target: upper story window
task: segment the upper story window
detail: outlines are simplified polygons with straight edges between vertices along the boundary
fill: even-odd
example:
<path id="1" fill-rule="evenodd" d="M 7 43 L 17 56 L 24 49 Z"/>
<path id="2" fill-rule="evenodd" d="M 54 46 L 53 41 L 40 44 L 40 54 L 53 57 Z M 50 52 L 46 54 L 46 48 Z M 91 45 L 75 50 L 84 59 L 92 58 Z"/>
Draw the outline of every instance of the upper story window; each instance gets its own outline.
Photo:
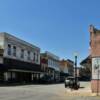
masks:
<path id="1" fill-rule="evenodd" d="M 38 52 L 37 54 L 37 63 L 38 61 Z"/>
<path id="2" fill-rule="evenodd" d="M 48 58 L 48 65 L 50 65 L 50 60 Z"/>
<path id="3" fill-rule="evenodd" d="M 34 51 L 34 56 L 33 60 L 35 61 L 36 57 L 35 58 L 36 54 Z"/>
<path id="4" fill-rule="evenodd" d="M 13 56 L 17 57 L 16 56 L 16 46 L 13 46 Z"/>
<path id="5" fill-rule="evenodd" d="M 52 59 L 52 66 L 54 66 L 54 61 Z"/>
<path id="6" fill-rule="evenodd" d="M 48 65 L 51 66 L 52 66 L 52 60 L 50 58 L 48 61 Z"/>
<path id="7" fill-rule="evenodd" d="M 7 50 L 9 56 L 10 54 L 11 56 L 11 46 L 12 45 L 8 44 L 8 52 Z"/>
<path id="8" fill-rule="evenodd" d="M 28 53 L 27 59 L 30 60 L 30 51 L 26 52 Z"/>
<path id="9" fill-rule="evenodd" d="M 21 58 L 24 58 L 24 49 L 21 49 Z"/>

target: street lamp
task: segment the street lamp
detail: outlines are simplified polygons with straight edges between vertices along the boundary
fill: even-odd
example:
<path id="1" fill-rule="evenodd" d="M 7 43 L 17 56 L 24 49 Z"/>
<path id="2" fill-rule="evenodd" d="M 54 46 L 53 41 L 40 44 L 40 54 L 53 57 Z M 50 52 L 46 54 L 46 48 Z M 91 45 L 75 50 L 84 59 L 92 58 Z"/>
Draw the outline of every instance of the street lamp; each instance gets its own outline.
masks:
<path id="1" fill-rule="evenodd" d="M 75 78 L 75 87 L 77 90 L 77 59 L 78 53 L 76 51 L 74 54 L 75 60 L 74 64 L 75 68 L 74 66 L 75 70 L 74 72 Z"/>

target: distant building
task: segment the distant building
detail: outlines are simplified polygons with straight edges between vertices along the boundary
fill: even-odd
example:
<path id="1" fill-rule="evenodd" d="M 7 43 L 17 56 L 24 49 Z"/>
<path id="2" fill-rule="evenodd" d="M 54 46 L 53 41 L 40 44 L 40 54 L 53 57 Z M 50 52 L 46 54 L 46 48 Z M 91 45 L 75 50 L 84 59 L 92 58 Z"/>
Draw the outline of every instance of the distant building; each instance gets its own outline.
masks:
<path id="1" fill-rule="evenodd" d="M 66 60 L 65 61 L 64 59 L 60 61 L 60 71 L 68 75 L 73 76 L 74 74 L 74 62 L 68 59 Z"/>
<path id="2" fill-rule="evenodd" d="M 60 79 L 60 74 L 59 65 L 60 67 L 59 62 L 59 57 L 47 51 L 46 52 L 41 54 L 41 66 L 43 70 L 44 68 L 45 73 L 50 76 L 51 76 L 54 81 L 59 81 Z"/>
<path id="3" fill-rule="evenodd" d="M 33 80 L 39 78 L 39 76 L 40 72 L 41 74 L 40 63 L 40 48 L 37 47 L 16 37 L 4 32 L 3 32 L 1 33 L 0 34 L 0 81 L 2 81 L 9 82 L 7 81 L 14 82 L 30 82 L 35 81 Z"/>
<path id="4" fill-rule="evenodd" d="M 92 66 L 91 55 L 89 55 L 89 56 L 85 58 L 85 59 L 80 62 L 81 67 L 80 68 L 80 78 L 82 78 L 85 80 L 91 80 L 92 74 Z M 86 79 L 84 79 L 84 78 L 85 78 Z"/>
<path id="5" fill-rule="evenodd" d="M 43 73 L 41 73 L 41 77 L 43 77 L 46 73 L 48 75 L 49 74 L 48 61 L 48 56 L 47 58 L 46 54 L 42 53 L 41 54 L 40 58 L 41 70 Z"/>

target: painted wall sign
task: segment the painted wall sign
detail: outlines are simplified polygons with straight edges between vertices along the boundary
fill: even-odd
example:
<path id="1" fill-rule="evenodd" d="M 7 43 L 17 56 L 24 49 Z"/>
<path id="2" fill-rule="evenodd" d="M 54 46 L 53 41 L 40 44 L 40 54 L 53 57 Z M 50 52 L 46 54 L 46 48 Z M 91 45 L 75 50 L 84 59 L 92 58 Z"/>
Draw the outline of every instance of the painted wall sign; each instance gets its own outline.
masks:
<path id="1" fill-rule="evenodd" d="M 100 57 L 96 57 L 98 58 L 92 58 L 92 79 L 98 79 L 98 76 L 100 80 Z"/>

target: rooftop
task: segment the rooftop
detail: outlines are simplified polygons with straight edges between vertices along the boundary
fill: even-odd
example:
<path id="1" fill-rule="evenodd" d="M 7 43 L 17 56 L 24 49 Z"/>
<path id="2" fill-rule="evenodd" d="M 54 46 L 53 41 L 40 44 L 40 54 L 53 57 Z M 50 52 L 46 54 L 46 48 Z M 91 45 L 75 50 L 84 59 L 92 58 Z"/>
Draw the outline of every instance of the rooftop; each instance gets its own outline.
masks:
<path id="1" fill-rule="evenodd" d="M 33 48 L 35 48 L 39 50 L 40 50 L 40 48 L 32 44 L 25 41 L 14 36 L 6 32 L 0 32 L 0 34 L 5 36 L 6 37 L 10 39 L 14 39 L 14 40 L 19 42 L 25 45 L 27 45 Z"/>

